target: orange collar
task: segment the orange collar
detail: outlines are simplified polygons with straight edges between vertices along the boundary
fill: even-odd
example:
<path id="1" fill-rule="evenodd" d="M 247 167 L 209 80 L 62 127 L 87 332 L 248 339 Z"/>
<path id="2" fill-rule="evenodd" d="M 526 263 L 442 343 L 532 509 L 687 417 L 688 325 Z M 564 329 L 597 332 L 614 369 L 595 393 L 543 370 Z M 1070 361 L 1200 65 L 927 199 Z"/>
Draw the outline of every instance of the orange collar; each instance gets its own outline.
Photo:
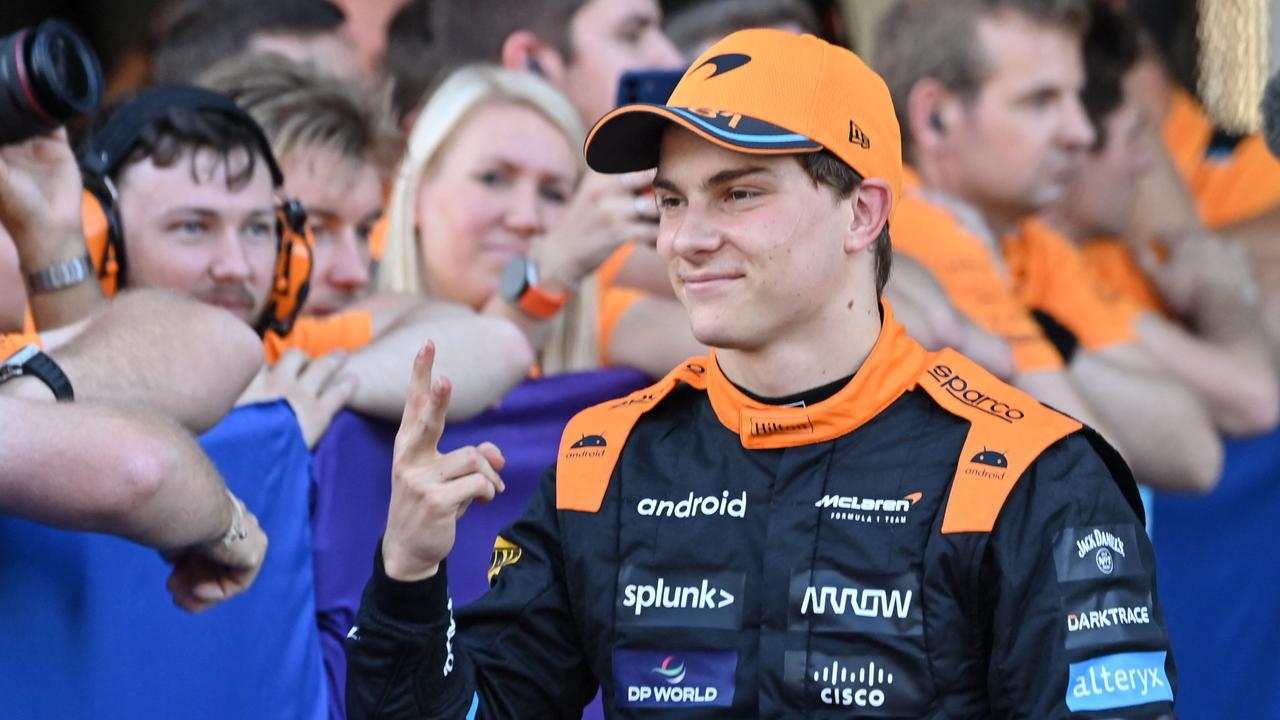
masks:
<path id="1" fill-rule="evenodd" d="M 880 334 L 870 354 L 849 383 L 827 400 L 805 407 L 777 407 L 760 403 L 743 394 L 722 372 L 712 350 L 706 379 L 708 396 L 719 420 L 730 430 L 738 433 L 745 449 L 775 449 L 829 441 L 850 433 L 880 413 L 905 392 L 914 387 L 926 361 L 926 352 L 917 342 L 907 336 L 904 327 L 896 322 L 887 301 L 882 301 L 884 315 Z"/>

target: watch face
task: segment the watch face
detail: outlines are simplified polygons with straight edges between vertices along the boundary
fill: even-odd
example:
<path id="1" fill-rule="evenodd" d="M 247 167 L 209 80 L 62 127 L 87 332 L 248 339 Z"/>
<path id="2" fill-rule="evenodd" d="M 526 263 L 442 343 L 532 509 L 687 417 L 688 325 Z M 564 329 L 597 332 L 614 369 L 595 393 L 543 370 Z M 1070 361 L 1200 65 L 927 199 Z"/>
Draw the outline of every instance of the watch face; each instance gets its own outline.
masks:
<path id="1" fill-rule="evenodd" d="M 527 260 L 523 257 L 515 257 L 508 264 L 504 270 L 500 283 L 500 293 L 503 298 L 513 303 L 517 303 L 526 290 L 527 284 Z"/>

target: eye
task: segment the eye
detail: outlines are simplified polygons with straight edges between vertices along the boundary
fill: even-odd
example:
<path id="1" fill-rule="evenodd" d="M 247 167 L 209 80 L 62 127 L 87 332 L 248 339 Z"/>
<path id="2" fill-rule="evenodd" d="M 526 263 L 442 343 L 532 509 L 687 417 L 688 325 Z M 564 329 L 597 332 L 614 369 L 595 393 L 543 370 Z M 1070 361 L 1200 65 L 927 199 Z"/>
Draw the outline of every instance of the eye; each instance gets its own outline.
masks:
<path id="1" fill-rule="evenodd" d="M 728 199 L 738 202 L 751 200 L 755 198 L 759 195 L 756 191 L 738 188 L 729 191 L 727 194 Z"/>
<path id="2" fill-rule="evenodd" d="M 684 205 L 684 199 L 678 196 L 669 194 L 659 194 L 656 199 L 657 205 L 660 212 L 664 212 L 676 209 Z"/>
<path id="3" fill-rule="evenodd" d="M 257 221 L 248 224 L 245 228 L 245 233 L 247 237 L 256 241 L 260 241 L 274 238 L 274 225 L 265 222 Z"/>
<path id="4" fill-rule="evenodd" d="M 177 222 L 170 228 L 181 235 L 194 236 L 203 235 L 209 231 L 208 224 L 202 220 L 190 219 Z"/>
<path id="5" fill-rule="evenodd" d="M 476 175 L 476 180 L 482 185 L 495 188 L 504 186 L 508 183 L 508 179 L 505 173 L 497 170 L 488 170 Z"/>
<path id="6" fill-rule="evenodd" d="M 554 204 L 561 205 L 566 204 L 569 199 L 569 193 L 556 186 L 544 186 L 539 189 L 539 194 L 541 198 Z"/>

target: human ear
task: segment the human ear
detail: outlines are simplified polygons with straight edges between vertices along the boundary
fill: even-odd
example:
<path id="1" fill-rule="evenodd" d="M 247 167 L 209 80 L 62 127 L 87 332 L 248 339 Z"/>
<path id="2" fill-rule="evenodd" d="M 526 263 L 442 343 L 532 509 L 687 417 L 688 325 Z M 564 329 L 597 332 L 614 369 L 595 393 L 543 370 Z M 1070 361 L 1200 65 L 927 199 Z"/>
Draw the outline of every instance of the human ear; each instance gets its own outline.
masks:
<path id="1" fill-rule="evenodd" d="M 849 201 L 851 213 L 844 246 L 846 252 L 851 254 L 865 249 L 874 243 L 888 220 L 892 202 L 892 191 L 888 183 L 878 178 L 864 179 Z"/>

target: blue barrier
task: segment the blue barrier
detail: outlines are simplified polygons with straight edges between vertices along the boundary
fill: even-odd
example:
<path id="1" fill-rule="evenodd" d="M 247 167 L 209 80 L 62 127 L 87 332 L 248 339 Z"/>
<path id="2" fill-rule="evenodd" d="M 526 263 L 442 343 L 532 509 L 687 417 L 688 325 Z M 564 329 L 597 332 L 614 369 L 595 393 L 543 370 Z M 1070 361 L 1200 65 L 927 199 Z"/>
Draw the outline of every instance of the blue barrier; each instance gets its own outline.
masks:
<path id="1" fill-rule="evenodd" d="M 0 667 L 0 716 L 7 718 L 57 718 L 61 720 L 136 720 L 140 718 L 321 720 L 328 706 L 314 612 L 309 523 L 309 456 L 291 409 L 283 402 L 239 408 L 200 440 L 232 489 L 257 515 L 270 538 L 269 553 L 255 585 L 245 594 L 196 616 L 176 609 L 164 585 L 169 568 L 155 552 L 110 536 L 60 531 L 11 518 L 0 518 L 0 616 L 7 619 Z"/>
<path id="2" fill-rule="evenodd" d="M 374 552 L 385 526 L 390 487 L 391 450 L 396 428 L 393 424 L 373 422 L 351 412 L 339 415 L 314 452 L 315 501 L 313 526 L 318 617 L 330 695 L 334 700 L 330 716 L 334 720 L 344 718 L 346 663 L 342 642 L 354 621 L 361 594 L 371 572 Z M 443 452 L 488 440 L 500 446 L 508 463 L 502 472 L 508 490 L 488 505 L 473 505 L 459 523 L 457 541 L 449 559 L 449 587 L 457 605 L 476 599 L 486 590 L 494 536 L 521 515 L 543 471 L 553 463 L 565 422 L 583 408 L 630 392 L 650 382 L 638 371 L 619 369 L 563 375 L 525 382 L 509 393 L 498 407 L 471 420 L 447 426 L 439 447 Z M 598 708 L 587 717 L 599 717 Z"/>
<path id="3" fill-rule="evenodd" d="M 1208 496 L 1180 496 L 1156 493 L 1154 534 L 1160 595 L 1170 628 L 1179 678 L 1178 715 L 1184 720 L 1217 720 L 1221 718 L 1280 719 L 1280 564 L 1276 559 L 1275 519 L 1280 516 L 1280 435 L 1279 431 L 1253 439 L 1227 441 L 1225 471 L 1219 487 Z"/>

